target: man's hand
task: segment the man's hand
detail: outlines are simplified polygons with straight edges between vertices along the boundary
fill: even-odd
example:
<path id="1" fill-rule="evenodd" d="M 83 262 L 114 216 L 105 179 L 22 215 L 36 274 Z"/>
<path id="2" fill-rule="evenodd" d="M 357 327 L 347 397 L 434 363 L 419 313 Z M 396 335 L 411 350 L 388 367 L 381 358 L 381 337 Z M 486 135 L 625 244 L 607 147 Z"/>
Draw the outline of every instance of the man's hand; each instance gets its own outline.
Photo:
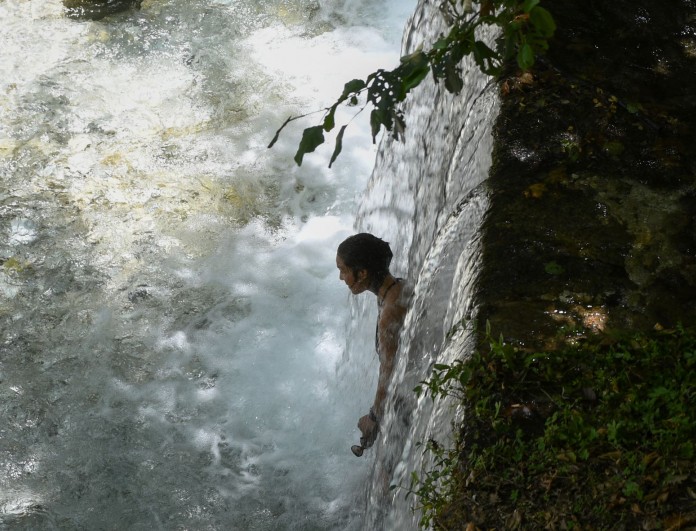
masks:
<path id="1" fill-rule="evenodd" d="M 359 419 L 357 427 L 359 428 L 362 434 L 360 441 L 363 448 L 368 448 L 372 446 L 377 436 L 379 429 L 379 424 L 370 417 L 370 415 L 365 415 Z"/>

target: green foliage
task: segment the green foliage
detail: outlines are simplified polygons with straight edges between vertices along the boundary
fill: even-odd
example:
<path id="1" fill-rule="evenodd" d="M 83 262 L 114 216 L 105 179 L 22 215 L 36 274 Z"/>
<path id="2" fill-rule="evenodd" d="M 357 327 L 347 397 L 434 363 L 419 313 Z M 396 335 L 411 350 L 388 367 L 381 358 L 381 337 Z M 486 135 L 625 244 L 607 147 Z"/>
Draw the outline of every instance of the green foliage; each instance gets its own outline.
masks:
<path id="1" fill-rule="evenodd" d="M 302 139 L 299 147 L 294 159 L 298 165 L 301 165 L 304 154 L 312 152 L 320 145 L 324 142 L 324 138 L 323 131 L 324 127 L 320 126 L 313 126 L 315 127 L 306 128 L 303 133 Z"/>
<path id="2" fill-rule="evenodd" d="M 417 498 L 417 508 L 421 511 L 420 526 L 424 529 L 430 528 L 433 520 L 438 511 L 441 507 L 442 501 L 449 491 L 455 487 L 456 469 L 458 463 L 453 449 L 445 448 L 432 439 L 425 445 L 424 453 L 428 453 L 432 459 L 432 466 L 428 472 L 421 476 L 415 471 L 411 472 L 410 486 L 407 490 L 406 497 L 413 495 Z"/>
<path id="3" fill-rule="evenodd" d="M 545 264 L 544 263 L 545 270 L 548 274 L 555 275 L 559 275 L 563 273 L 564 272 L 564 268 L 556 262 L 552 261 Z"/>
<path id="4" fill-rule="evenodd" d="M 442 81 L 447 91 L 458 94 L 464 85 L 461 63 L 464 57 L 471 56 L 482 71 L 491 76 L 500 75 L 504 63 L 514 58 L 521 70 L 528 70 L 534 65 L 536 57 L 548 50 L 548 41 L 554 34 L 556 26 L 551 14 L 539 4 L 541 0 L 443 0 L 441 11 L 448 24 L 449 32 L 438 37 L 428 51 L 419 50 L 401 58 L 399 66 L 392 70 L 379 69 L 364 80 L 356 79 L 345 84 L 343 92 L 332 106 L 325 109 L 322 124 L 305 129 L 294 160 L 301 166 L 304 155 L 313 151 L 324 142 L 323 132 L 330 132 L 335 126 L 335 113 L 339 105 L 357 106 L 362 102 L 358 113 L 370 105 L 370 123 L 373 143 L 383 127 L 397 140 L 402 139 L 405 126 L 403 112 L 399 106 L 430 72 L 436 82 Z M 480 36 L 485 27 L 496 27 L 500 35 L 492 49 Z M 344 125 L 337 136 L 329 167 L 334 163 L 342 149 Z M 277 131 L 268 147 L 272 147 L 287 124 L 306 115 L 288 118 Z M 473 4 L 479 9 L 474 11 Z"/>
<path id="5" fill-rule="evenodd" d="M 434 455 L 434 466 L 420 477 L 414 474 L 408 491 L 418 496 L 422 527 L 449 528 L 453 517 L 460 527 L 467 521 L 486 528 L 513 528 L 512 522 L 524 520 L 525 528 L 580 527 L 589 529 L 646 528 L 692 506 L 696 497 L 696 410 L 693 405 L 696 394 L 696 336 L 693 331 L 679 329 L 621 339 L 606 337 L 551 352 L 530 352 L 491 338 L 488 332 L 488 348 L 473 353 L 470 358 L 447 365 L 436 364 L 431 377 L 416 388 L 416 393 L 429 395 L 434 400 L 448 395 L 459 399 L 468 413 L 454 448 L 445 449 L 431 442 L 427 447 Z"/>

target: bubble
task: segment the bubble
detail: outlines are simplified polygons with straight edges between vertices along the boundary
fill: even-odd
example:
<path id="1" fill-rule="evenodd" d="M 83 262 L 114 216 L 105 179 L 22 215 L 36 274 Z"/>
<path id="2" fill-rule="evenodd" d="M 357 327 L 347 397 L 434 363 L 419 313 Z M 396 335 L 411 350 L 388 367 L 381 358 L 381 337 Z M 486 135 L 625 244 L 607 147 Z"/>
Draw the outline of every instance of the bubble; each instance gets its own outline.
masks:
<path id="1" fill-rule="evenodd" d="M 33 220 L 25 218 L 15 218 L 10 222 L 9 237 L 9 241 L 10 245 L 22 245 L 31 243 L 36 240 L 38 234 L 37 225 Z"/>

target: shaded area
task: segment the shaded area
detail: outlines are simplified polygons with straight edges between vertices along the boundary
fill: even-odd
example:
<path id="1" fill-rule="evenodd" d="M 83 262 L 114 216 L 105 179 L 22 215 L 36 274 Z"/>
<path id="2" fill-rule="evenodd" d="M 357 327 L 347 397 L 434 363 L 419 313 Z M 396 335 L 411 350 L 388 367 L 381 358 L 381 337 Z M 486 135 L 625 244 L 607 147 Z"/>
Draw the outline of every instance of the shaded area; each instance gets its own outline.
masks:
<path id="1" fill-rule="evenodd" d="M 576 334 L 578 330 L 645 329 L 675 326 L 677 322 L 691 322 L 696 316 L 696 204 L 693 200 L 696 165 L 692 150 L 696 120 L 696 30 L 695 7 L 692 1 L 675 2 L 668 6 L 647 1 L 573 2 L 565 0 L 548 4 L 559 26 L 549 54 L 530 76 L 511 71 L 501 84 L 502 109 L 495 130 L 494 165 L 489 183 L 492 193 L 492 205 L 485 224 L 483 269 L 479 285 L 482 320 L 490 320 L 494 330 L 504 331 L 510 340 L 529 345 L 553 344 L 558 330 Z"/>
<path id="2" fill-rule="evenodd" d="M 696 432 L 696 413 L 691 406 L 696 388 L 696 337 L 692 331 L 682 329 L 631 335 L 622 339 L 598 338 L 560 349 L 552 354 L 517 348 L 489 337 L 488 343 L 463 362 L 437 367 L 424 390 L 433 396 L 458 396 L 469 413 L 456 448 L 446 451 L 430 440 L 429 449 L 437 458 L 434 469 L 417 486 L 425 509 L 423 521 L 433 522 L 436 529 L 580 529 L 624 530 L 691 529 L 696 522 L 696 486 L 693 475 Z M 438 498 L 440 487 L 446 495 L 444 505 Z"/>
<path id="3" fill-rule="evenodd" d="M 500 83 L 501 111 L 495 126 L 494 160 L 488 183 L 492 201 L 483 227 L 481 271 L 477 286 L 480 322 L 489 322 L 492 336 L 481 337 L 480 349 L 467 360 L 441 366 L 430 381 L 429 393 L 459 396 L 467 413 L 455 448 L 447 451 L 430 442 L 440 467 L 419 482 L 421 500 L 439 529 L 459 529 L 691 529 L 696 521 L 692 401 L 694 376 L 694 336 L 679 327 L 693 323 L 696 316 L 696 160 L 694 156 L 696 113 L 696 5 L 691 1 L 658 4 L 644 0 L 611 2 L 548 2 L 559 29 L 549 53 L 529 75 L 510 70 Z M 442 470 L 450 473 L 439 493 L 427 481 Z"/>

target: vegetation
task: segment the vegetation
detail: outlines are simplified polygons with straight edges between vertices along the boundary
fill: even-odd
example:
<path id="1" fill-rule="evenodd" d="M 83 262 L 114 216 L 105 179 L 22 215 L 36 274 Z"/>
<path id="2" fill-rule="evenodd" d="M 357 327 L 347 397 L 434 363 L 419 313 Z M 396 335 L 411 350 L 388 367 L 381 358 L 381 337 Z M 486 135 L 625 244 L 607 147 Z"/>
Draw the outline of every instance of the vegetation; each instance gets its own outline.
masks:
<path id="1" fill-rule="evenodd" d="M 696 350 L 696 332 L 682 328 L 620 339 L 609 335 L 577 342 L 554 352 L 530 352 L 487 336 L 489 346 L 452 365 L 436 365 L 431 378 L 415 389 L 418 394 L 427 393 L 434 399 L 450 395 L 462 401 L 467 414 L 454 448 L 444 448 L 432 439 L 426 446 L 435 466 L 420 476 L 414 472 L 407 495 L 416 495 L 422 528 L 451 529 L 685 529 L 696 524 Z"/>
<path id="2" fill-rule="evenodd" d="M 323 110 L 323 117 L 320 124 L 305 129 L 294 159 L 301 166 L 305 154 L 312 152 L 325 141 L 324 135 L 335 128 L 335 112 L 340 105 L 358 106 L 357 114 L 371 106 L 370 120 L 373 143 L 383 127 L 396 139 L 401 139 L 406 126 L 403 111 L 399 106 L 407 97 L 431 72 L 436 82 L 442 81 L 449 92 L 458 94 L 463 87 L 461 60 L 470 55 L 482 71 L 493 76 L 499 75 L 504 64 L 514 57 L 521 70 L 527 70 L 533 66 L 536 56 L 545 52 L 556 28 L 553 18 L 547 10 L 539 5 L 540 0 L 443 0 L 441 10 L 449 29 L 448 33 L 440 35 L 427 51 L 419 50 L 401 58 L 399 66 L 392 70 L 379 69 L 364 80 L 355 79 L 345 84 L 343 92 L 333 105 Z M 329 168 L 341 152 L 344 133 L 348 123 L 339 127 Z M 486 42 L 484 28 L 496 28 L 498 37 L 492 47 Z M 273 147 L 286 124 L 308 115 L 289 117 L 278 130 L 268 147 Z"/>

